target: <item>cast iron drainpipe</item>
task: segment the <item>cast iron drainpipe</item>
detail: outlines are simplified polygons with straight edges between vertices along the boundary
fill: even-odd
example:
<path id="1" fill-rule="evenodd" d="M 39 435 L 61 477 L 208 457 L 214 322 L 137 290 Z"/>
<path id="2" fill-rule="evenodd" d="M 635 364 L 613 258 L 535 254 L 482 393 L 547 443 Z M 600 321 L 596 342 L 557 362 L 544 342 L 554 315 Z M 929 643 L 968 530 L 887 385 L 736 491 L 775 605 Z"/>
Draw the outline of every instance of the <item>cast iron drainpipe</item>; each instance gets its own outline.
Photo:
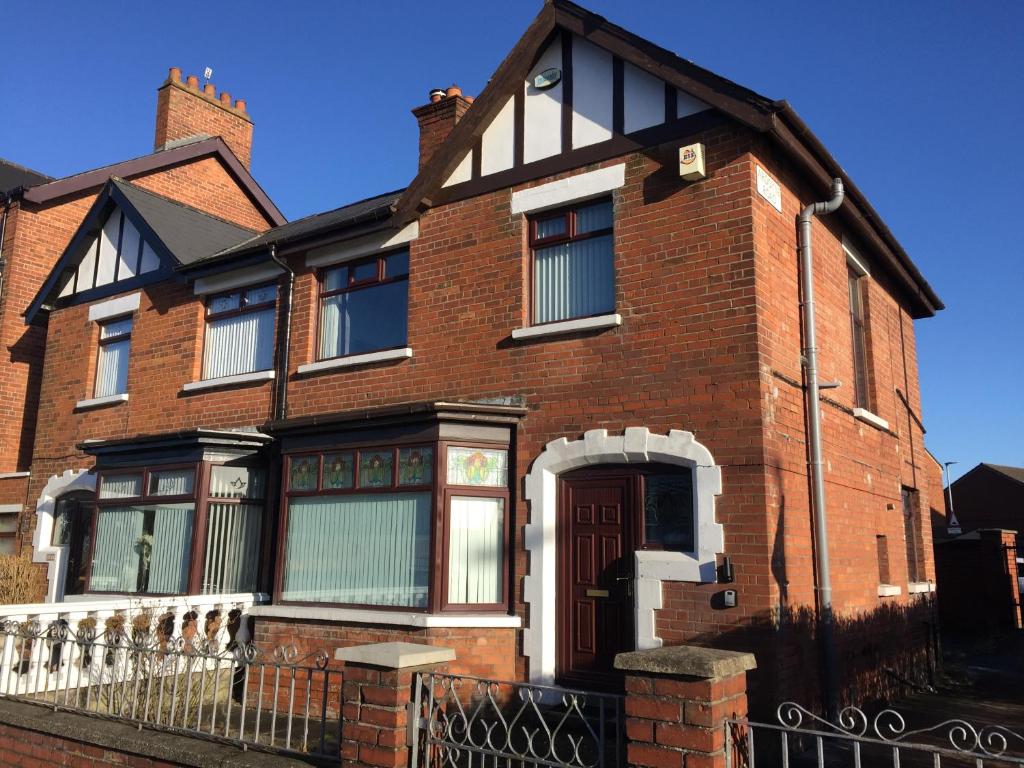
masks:
<path id="1" fill-rule="evenodd" d="M 295 273 L 287 264 L 276 255 L 276 244 L 270 244 L 269 249 L 269 255 L 272 260 L 285 271 L 288 277 L 287 282 L 286 300 L 282 307 L 282 312 L 284 316 L 283 345 L 278 356 L 278 365 L 279 369 L 276 384 L 275 411 L 274 420 L 279 421 L 286 417 L 287 405 L 287 378 L 288 374 L 291 324 L 291 310 Z"/>
<path id="2" fill-rule="evenodd" d="M 843 202 L 844 192 L 842 180 L 836 177 L 832 183 L 832 198 L 825 202 L 812 203 L 802 210 L 798 219 L 798 236 L 803 302 L 804 347 L 803 354 L 807 383 L 809 446 L 809 465 L 812 487 L 816 559 L 819 623 L 825 679 L 824 699 L 829 714 L 833 715 L 838 709 L 839 691 L 832 607 L 832 590 L 830 574 L 825 492 L 822 467 L 821 428 L 813 281 L 812 218 L 835 212 Z"/>

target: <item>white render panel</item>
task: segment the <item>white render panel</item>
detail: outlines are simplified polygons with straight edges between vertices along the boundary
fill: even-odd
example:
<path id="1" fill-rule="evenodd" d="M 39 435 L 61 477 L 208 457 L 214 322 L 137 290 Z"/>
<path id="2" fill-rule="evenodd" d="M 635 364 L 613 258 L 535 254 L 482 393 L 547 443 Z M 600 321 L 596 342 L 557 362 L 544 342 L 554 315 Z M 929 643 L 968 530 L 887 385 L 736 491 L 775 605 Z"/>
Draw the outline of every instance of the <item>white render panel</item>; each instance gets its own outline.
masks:
<path id="1" fill-rule="evenodd" d="M 664 82 L 631 64 L 625 61 L 624 66 L 624 130 L 626 134 L 665 123 L 665 99 Z"/>
<path id="2" fill-rule="evenodd" d="M 414 220 L 397 232 L 391 230 L 381 233 L 374 233 L 310 251 L 306 259 L 306 267 L 321 267 L 345 262 L 408 243 L 417 238 L 419 233 L 418 221 Z"/>
<path id="3" fill-rule="evenodd" d="M 524 84 L 525 91 L 524 108 L 524 139 L 523 162 L 528 163 L 560 154 L 561 149 L 562 86 L 561 82 L 546 90 L 539 90 L 533 86 L 533 80 L 536 75 L 549 68 L 562 68 L 562 51 L 561 40 L 556 38 L 543 53 L 529 73 Z"/>
<path id="4" fill-rule="evenodd" d="M 511 202 L 511 213 L 529 213 L 603 195 L 624 185 L 625 181 L 625 163 L 615 165 L 584 173 L 534 187 L 513 192 Z"/>
<path id="5" fill-rule="evenodd" d="M 89 307 L 88 320 L 93 322 L 128 314 L 139 309 L 141 296 L 140 291 L 94 304 Z"/>
<path id="6" fill-rule="evenodd" d="M 99 240 L 100 244 L 98 257 L 99 261 L 96 276 L 96 287 L 111 284 L 114 280 L 117 259 L 117 249 L 119 237 L 121 214 L 120 210 L 116 210 L 109 217 L 100 234 Z"/>
<path id="7" fill-rule="evenodd" d="M 98 245 L 98 240 L 93 240 L 79 265 L 77 273 L 76 292 L 81 292 L 92 288 L 95 274 L 96 258 L 96 253 Z"/>
<path id="8" fill-rule="evenodd" d="M 706 103 L 677 88 L 677 103 L 676 118 L 682 118 L 694 114 L 705 111 L 710 108 Z"/>
<path id="9" fill-rule="evenodd" d="M 471 179 L 472 169 L 472 159 L 473 151 L 469 150 L 449 176 L 442 186 L 446 187 L 467 181 Z"/>
<path id="10" fill-rule="evenodd" d="M 283 270 L 275 264 L 264 264 L 234 270 L 216 275 L 196 279 L 193 289 L 195 295 L 203 295 L 225 291 L 270 280 L 282 274 Z"/>
<path id="11" fill-rule="evenodd" d="M 598 143 L 612 138 L 613 111 L 612 78 L 612 54 L 574 35 L 572 49 L 573 71 L 573 106 L 572 143 L 574 149 Z"/>
<path id="12" fill-rule="evenodd" d="M 514 160 L 514 98 L 510 97 L 482 134 L 481 145 L 481 174 L 486 175 L 512 168 Z"/>
<path id="13" fill-rule="evenodd" d="M 144 242 L 143 245 L 142 257 L 139 274 L 144 274 L 159 268 L 160 264 L 159 259 L 148 243 Z"/>
<path id="14" fill-rule="evenodd" d="M 63 287 L 57 296 L 61 297 L 61 298 L 72 294 L 74 287 L 74 280 L 73 276 L 69 276 L 66 281 Z"/>
<path id="15" fill-rule="evenodd" d="M 119 255 L 118 280 L 133 277 L 138 263 L 140 240 L 139 232 L 128 218 L 124 217 Z"/>

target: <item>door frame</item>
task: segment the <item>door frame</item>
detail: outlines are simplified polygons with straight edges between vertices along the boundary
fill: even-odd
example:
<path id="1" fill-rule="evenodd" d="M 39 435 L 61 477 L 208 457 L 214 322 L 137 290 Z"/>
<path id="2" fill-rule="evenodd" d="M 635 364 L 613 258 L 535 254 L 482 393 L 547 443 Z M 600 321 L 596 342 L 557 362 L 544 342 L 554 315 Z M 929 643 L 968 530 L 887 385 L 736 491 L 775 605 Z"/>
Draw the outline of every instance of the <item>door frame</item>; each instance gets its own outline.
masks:
<path id="1" fill-rule="evenodd" d="M 580 686 L 584 681 L 588 688 L 617 688 L 620 682 L 613 670 L 608 670 L 608 680 L 602 680 L 590 675 L 574 674 L 566 668 L 569 655 L 569 644 L 573 622 L 568 597 L 571 587 L 570 559 L 567 555 L 571 550 L 572 512 L 569 502 L 569 485 L 575 481 L 596 485 L 617 481 L 624 485 L 623 531 L 629 540 L 622 557 L 628 558 L 631 579 L 636 580 L 636 551 L 643 547 L 643 484 L 641 478 L 645 468 L 650 469 L 650 465 L 604 465 L 573 470 L 558 476 L 558 515 L 556 525 L 556 588 L 555 592 L 556 618 L 555 634 L 556 642 L 555 681 L 563 681 Z M 634 585 L 630 585 L 628 605 L 629 626 L 625 633 L 627 650 L 635 650 L 636 595 Z"/>

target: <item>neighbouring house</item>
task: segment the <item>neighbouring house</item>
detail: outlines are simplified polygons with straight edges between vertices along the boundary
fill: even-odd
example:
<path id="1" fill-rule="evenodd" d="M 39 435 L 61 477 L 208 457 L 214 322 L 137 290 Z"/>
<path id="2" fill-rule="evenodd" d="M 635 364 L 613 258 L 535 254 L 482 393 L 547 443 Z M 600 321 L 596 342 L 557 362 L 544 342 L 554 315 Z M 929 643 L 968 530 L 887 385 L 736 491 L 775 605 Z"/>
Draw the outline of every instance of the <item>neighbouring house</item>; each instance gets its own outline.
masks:
<path id="1" fill-rule="evenodd" d="M 151 269 L 157 259 L 152 249 L 129 253 L 145 244 L 129 219 L 123 227 L 121 215 L 101 221 L 102 232 L 85 231 L 97 224 L 94 217 L 83 227 L 83 222 L 99 197 L 109 198 L 109 179 L 122 178 L 122 184 L 160 196 L 229 228 L 235 241 L 283 223 L 285 219 L 249 173 L 253 124 L 241 100 L 233 102 L 227 93 L 217 95 L 212 84 L 201 90 L 194 75 L 183 83 L 176 67 L 158 91 L 154 153 L 56 180 L 5 161 L 0 162 L 0 194 L 4 202 L 0 244 L 0 346 L 5 351 L 0 373 L 0 552 L 14 552 L 19 529 L 37 560 L 63 567 L 49 547 L 49 530 L 44 541 L 29 538 L 43 534 L 33 522 L 40 487 L 33 487 L 29 505 L 30 471 L 47 483 L 51 474 L 80 469 L 71 456 L 61 459 L 45 451 L 64 447 L 43 442 L 42 453 L 33 454 L 38 418 L 49 418 L 48 408 L 39 401 L 48 331 L 45 310 L 26 324 L 24 315 L 72 238 L 78 248 L 88 240 L 101 251 L 90 250 L 74 286 L 76 296 L 89 297 L 140 287 L 168 277 Z M 86 554 L 81 546 L 67 554 L 74 572 L 81 572 Z M 51 600 L 65 594 L 64 585 L 40 588 Z M 84 587 L 80 578 L 68 576 L 71 593 Z M 89 538 L 77 522 L 74 539 Z M 114 264 L 107 258 L 112 248 L 122 255 Z M 63 504 L 70 506 L 78 496 L 67 495 Z M 72 371 L 60 369 L 54 374 L 61 378 Z"/>
<path id="2" fill-rule="evenodd" d="M 981 463 L 950 484 L 947 491 L 952 503 L 952 513 L 943 504 L 941 512 L 933 509 L 932 524 L 938 584 L 942 587 L 940 613 L 944 626 L 955 631 L 987 636 L 996 631 L 1021 628 L 1024 624 L 1021 601 L 1024 584 L 1021 574 L 1024 562 L 1024 468 Z"/>
<path id="3" fill-rule="evenodd" d="M 47 329 L 25 526 L 37 556 L 52 555 L 46 594 L 212 595 L 264 591 L 271 599 L 251 609 L 257 640 L 314 649 L 398 639 L 453 647 L 456 670 L 485 676 L 615 688 L 614 655 L 625 650 L 689 643 L 755 651 L 759 660 L 752 694 L 761 706 L 787 696 L 811 703 L 818 697 L 818 602 L 804 381 L 796 215 L 842 179 L 847 195 L 836 213 L 812 221 L 820 377 L 838 383 L 820 396 L 836 654 L 846 698 L 860 700 L 926 668 L 935 569 L 928 520 L 937 469 L 924 450 L 913 320 L 932 317 L 943 305 L 876 211 L 793 109 L 713 74 L 565 0 L 548 1 L 474 102 L 453 85 L 412 111 L 421 129 L 419 168 L 408 187 L 289 223 L 232 217 L 120 170 L 99 175 L 63 238 L 50 241 L 35 294 L 24 299 L 29 327 Z M 200 100 L 171 77 L 172 95 Z"/>

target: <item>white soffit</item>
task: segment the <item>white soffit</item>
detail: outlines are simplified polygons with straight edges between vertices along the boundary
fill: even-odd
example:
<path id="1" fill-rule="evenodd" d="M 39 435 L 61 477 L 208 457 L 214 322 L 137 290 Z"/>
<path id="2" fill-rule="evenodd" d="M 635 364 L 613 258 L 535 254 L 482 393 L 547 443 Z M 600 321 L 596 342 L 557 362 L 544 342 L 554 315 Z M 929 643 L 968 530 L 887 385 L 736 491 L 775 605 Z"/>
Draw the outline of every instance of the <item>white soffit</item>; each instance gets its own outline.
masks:
<path id="1" fill-rule="evenodd" d="M 139 309 L 141 294 L 138 292 L 137 292 L 94 304 L 89 307 L 88 318 L 90 322 L 98 321 L 131 313 Z"/>
<path id="2" fill-rule="evenodd" d="M 306 266 L 311 267 L 327 266 L 367 256 L 379 251 L 409 243 L 419 235 L 419 221 L 413 221 L 397 233 L 390 231 L 382 233 L 375 233 L 310 251 L 306 259 Z"/>
<path id="3" fill-rule="evenodd" d="M 215 293 L 270 280 L 282 274 L 283 270 L 275 264 L 270 263 L 233 270 L 212 276 L 197 278 L 194 284 L 194 295 L 202 295 Z"/>
<path id="4" fill-rule="evenodd" d="M 625 163 L 615 165 L 512 193 L 511 212 L 515 214 L 542 210 L 602 195 L 625 185 Z"/>

